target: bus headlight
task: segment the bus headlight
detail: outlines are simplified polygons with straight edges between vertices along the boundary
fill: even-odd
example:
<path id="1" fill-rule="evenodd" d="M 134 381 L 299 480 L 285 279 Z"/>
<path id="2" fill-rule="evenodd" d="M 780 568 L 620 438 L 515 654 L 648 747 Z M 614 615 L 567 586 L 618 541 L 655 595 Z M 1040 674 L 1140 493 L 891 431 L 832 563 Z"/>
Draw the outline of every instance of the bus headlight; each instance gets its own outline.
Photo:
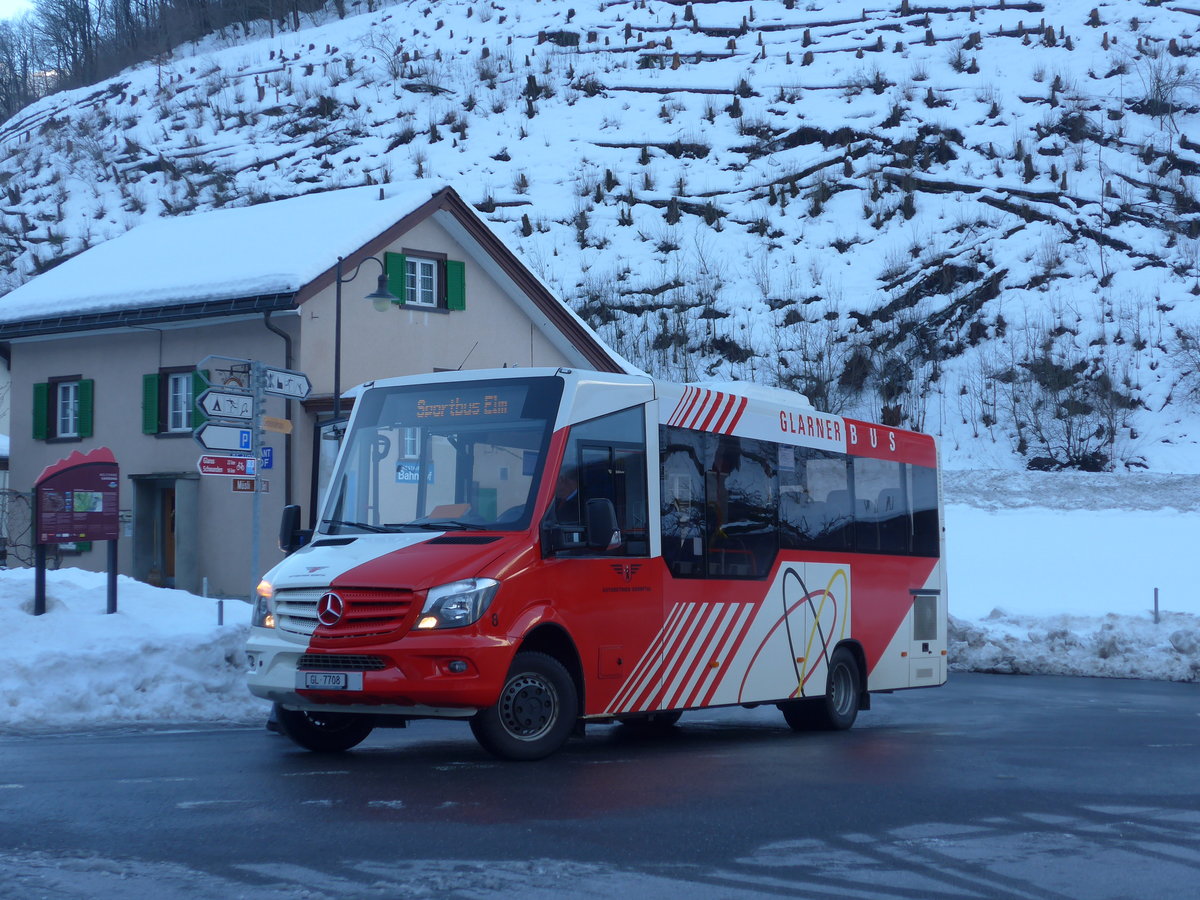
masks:
<path id="1" fill-rule="evenodd" d="M 270 610 L 269 601 L 274 592 L 271 584 L 264 580 L 258 585 L 256 599 L 252 610 L 251 627 L 275 628 L 275 619 Z"/>
<path id="2" fill-rule="evenodd" d="M 499 581 L 487 578 L 471 578 L 431 588 L 427 593 L 427 598 L 415 628 L 422 630 L 459 627 L 471 624 L 479 619 L 489 606 L 499 586 Z"/>

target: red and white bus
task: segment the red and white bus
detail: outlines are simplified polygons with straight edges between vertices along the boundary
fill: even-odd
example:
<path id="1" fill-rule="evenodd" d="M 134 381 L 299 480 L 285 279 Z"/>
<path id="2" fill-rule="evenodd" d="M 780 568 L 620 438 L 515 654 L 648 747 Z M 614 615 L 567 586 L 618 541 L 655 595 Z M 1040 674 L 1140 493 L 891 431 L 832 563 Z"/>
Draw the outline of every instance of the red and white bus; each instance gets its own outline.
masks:
<path id="1" fill-rule="evenodd" d="M 281 730 L 309 750 L 338 751 L 358 744 L 374 728 L 425 718 L 466 719 L 483 747 L 502 758 L 537 759 L 556 751 L 582 723 L 615 721 L 662 728 L 688 709 L 775 703 L 791 727 L 849 728 L 875 692 L 941 685 L 947 678 L 947 614 L 937 449 L 931 436 L 818 412 L 800 395 L 750 384 L 676 385 L 643 377 L 558 369 L 504 369 L 398 378 L 367 384 L 357 400 L 316 528 L 311 535 L 297 530 L 297 508 L 286 509 L 280 543 L 292 553 L 264 577 L 247 646 L 250 691 L 273 702 Z"/>

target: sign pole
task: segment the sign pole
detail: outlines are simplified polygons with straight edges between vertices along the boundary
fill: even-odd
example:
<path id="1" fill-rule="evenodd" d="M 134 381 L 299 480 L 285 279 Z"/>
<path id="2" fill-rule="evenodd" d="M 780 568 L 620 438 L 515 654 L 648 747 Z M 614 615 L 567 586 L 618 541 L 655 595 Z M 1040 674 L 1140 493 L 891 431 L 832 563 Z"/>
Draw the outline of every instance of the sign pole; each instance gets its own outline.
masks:
<path id="1" fill-rule="evenodd" d="M 263 365 L 258 361 L 253 361 L 252 370 L 254 415 L 253 420 L 252 453 L 256 468 L 261 455 L 262 434 L 261 423 L 265 406 L 263 388 L 266 378 Z M 250 596 L 252 604 L 257 594 L 257 586 L 263 574 L 260 570 L 260 544 L 262 500 L 257 477 L 256 476 L 252 505 L 251 567 Z"/>
<path id="2" fill-rule="evenodd" d="M 36 498 L 33 507 L 33 525 L 32 534 L 34 542 L 35 572 L 35 586 L 33 615 L 38 616 L 43 615 L 46 611 L 46 546 L 39 540 L 38 517 Z"/>
<path id="3" fill-rule="evenodd" d="M 118 540 L 115 539 L 108 541 L 107 563 L 108 567 L 107 576 L 107 614 L 114 614 L 117 610 L 117 583 L 118 561 Z"/>

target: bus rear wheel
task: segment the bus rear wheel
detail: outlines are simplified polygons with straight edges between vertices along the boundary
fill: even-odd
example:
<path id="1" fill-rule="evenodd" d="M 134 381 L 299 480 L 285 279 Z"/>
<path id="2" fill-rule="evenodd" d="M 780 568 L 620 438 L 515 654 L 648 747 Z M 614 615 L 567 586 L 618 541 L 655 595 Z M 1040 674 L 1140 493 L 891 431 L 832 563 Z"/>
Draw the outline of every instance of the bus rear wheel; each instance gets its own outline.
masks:
<path id="1" fill-rule="evenodd" d="M 836 650 L 829 661 L 825 696 L 793 700 L 778 704 L 788 725 L 794 730 L 847 730 L 853 726 L 859 709 L 861 689 L 861 675 L 855 656 L 845 647 Z"/>
<path id="2" fill-rule="evenodd" d="M 332 712 L 314 712 L 287 709 L 276 704 L 275 717 L 281 731 L 301 747 L 315 752 L 328 753 L 340 752 L 350 749 L 365 740 L 373 730 L 373 718 L 367 715 Z"/>
<path id="3" fill-rule="evenodd" d="M 512 760 L 534 760 L 544 758 L 561 748 L 570 735 L 578 715 L 578 697 L 574 682 L 565 667 L 556 659 L 546 654 L 535 652 L 523 652 L 516 655 L 496 705 L 477 713 L 471 720 L 472 732 L 482 747 L 497 757 Z"/>

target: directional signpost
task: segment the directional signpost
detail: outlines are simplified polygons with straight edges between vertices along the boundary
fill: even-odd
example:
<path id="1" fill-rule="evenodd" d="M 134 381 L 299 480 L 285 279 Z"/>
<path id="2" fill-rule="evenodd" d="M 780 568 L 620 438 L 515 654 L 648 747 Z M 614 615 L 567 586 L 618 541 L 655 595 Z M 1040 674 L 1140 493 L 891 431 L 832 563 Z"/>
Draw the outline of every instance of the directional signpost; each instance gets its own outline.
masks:
<path id="1" fill-rule="evenodd" d="M 224 419 L 250 420 L 254 418 L 254 400 L 253 395 L 246 393 L 233 393 L 226 390 L 211 388 L 201 393 L 197 401 L 206 416 L 211 418 Z"/>
<path id="2" fill-rule="evenodd" d="M 193 436 L 203 448 L 223 454 L 201 456 L 197 462 L 200 474 L 232 477 L 231 488 L 236 493 L 252 493 L 251 544 L 252 585 L 260 578 L 258 536 L 261 530 L 261 494 L 268 490 L 267 482 L 257 480 L 259 459 L 270 468 L 271 448 L 262 446 L 266 431 L 291 434 L 291 421 L 264 415 L 266 396 L 302 400 L 311 392 L 311 383 L 304 373 L 267 365 L 256 360 L 210 355 L 198 364 L 197 369 L 235 373 L 237 383 L 223 383 L 205 390 L 196 400 L 208 419 L 194 430 Z"/>
<path id="3" fill-rule="evenodd" d="M 244 457 L 209 455 L 202 455 L 198 461 L 198 469 L 201 474 L 226 476 L 239 478 L 252 477 L 256 475 L 257 461 L 254 457 Z"/>
<path id="4" fill-rule="evenodd" d="M 247 427 L 239 427 L 217 424 L 210 420 L 199 426 L 194 433 L 195 438 L 205 449 L 213 450 L 236 451 L 250 453 L 254 451 L 254 433 L 252 429 Z"/>
<path id="5" fill-rule="evenodd" d="M 278 368 L 264 367 L 265 382 L 264 389 L 265 393 L 292 399 L 302 400 L 306 398 L 311 390 L 311 384 L 307 376 L 303 373 Z"/>

